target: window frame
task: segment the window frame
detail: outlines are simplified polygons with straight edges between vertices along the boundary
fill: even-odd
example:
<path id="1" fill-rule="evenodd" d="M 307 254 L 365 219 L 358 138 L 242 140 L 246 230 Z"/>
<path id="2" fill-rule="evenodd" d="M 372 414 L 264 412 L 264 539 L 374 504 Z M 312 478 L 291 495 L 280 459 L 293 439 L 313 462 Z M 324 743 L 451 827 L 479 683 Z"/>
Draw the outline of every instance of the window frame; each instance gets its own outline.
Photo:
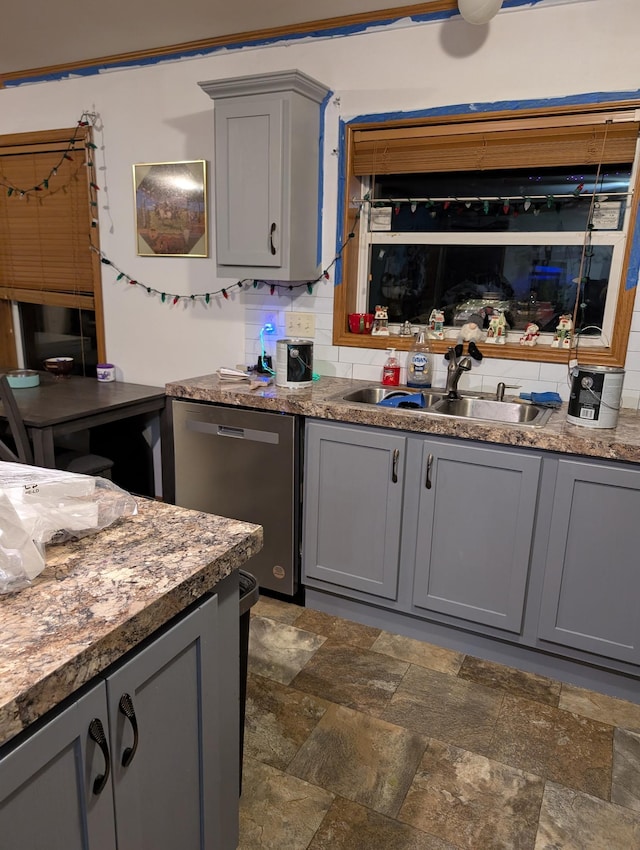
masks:
<path id="1" fill-rule="evenodd" d="M 543 127 L 545 117 L 550 125 L 557 123 L 571 127 L 574 114 L 578 123 L 594 113 L 615 115 L 637 111 L 640 106 L 640 100 L 634 100 L 559 106 L 555 108 L 527 108 L 505 111 L 434 115 L 389 121 L 356 119 L 344 123 L 341 151 L 344 195 L 340 200 L 339 243 L 346 242 L 341 255 L 340 277 L 334 291 L 333 345 L 340 346 L 381 349 L 388 348 L 390 337 L 375 337 L 353 334 L 348 331 L 348 313 L 358 311 L 358 304 L 362 302 L 362 280 L 367 280 L 363 265 L 368 262 L 368 246 L 362 237 L 361 208 L 362 178 L 354 166 L 356 133 L 360 139 L 364 130 L 383 136 L 391 131 L 392 136 L 413 138 L 436 128 L 455 134 L 457 124 L 494 121 L 515 126 L 523 119 L 542 119 L 538 122 Z M 626 287 L 632 250 L 640 235 L 637 225 L 640 178 L 639 158 L 637 148 L 629 191 L 627 215 L 627 238 L 622 260 L 615 309 L 608 303 L 605 318 L 613 310 L 612 332 L 607 344 L 594 345 L 594 341 L 584 339 L 581 351 L 581 362 L 610 366 L 624 366 L 637 286 Z M 500 346 L 481 346 L 485 357 L 528 361 L 566 363 L 567 351 L 542 344 L 531 348 L 512 341 Z M 433 350 L 443 354 L 457 335 L 456 329 L 448 328 L 449 339 L 433 342 Z M 408 350 L 413 339 L 394 335 L 391 339 L 398 350 Z M 455 244 L 464 244 L 465 234 L 456 234 L 452 240 Z M 443 243 L 445 234 L 438 234 L 438 241 Z"/>

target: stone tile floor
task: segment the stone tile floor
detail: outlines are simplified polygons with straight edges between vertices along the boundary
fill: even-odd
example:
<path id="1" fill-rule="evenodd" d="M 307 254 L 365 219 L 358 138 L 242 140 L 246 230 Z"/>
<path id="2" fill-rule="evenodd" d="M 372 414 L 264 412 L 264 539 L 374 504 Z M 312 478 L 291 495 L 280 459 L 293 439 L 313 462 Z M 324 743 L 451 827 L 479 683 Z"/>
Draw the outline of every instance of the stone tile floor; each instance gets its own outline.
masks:
<path id="1" fill-rule="evenodd" d="M 640 850 L 640 706 L 263 596 L 252 609 L 243 783 L 240 813 L 241 850 L 603 850 Z"/>

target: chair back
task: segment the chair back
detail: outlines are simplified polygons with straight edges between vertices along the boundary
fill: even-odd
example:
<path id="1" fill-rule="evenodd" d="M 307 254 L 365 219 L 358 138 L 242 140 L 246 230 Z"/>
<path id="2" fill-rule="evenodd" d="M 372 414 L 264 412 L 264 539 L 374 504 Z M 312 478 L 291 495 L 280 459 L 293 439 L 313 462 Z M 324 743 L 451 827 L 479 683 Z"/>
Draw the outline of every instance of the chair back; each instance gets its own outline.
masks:
<path id="1" fill-rule="evenodd" d="M 5 443 L 0 438 L 0 459 L 12 462 L 19 462 L 31 465 L 34 463 L 32 448 L 15 396 L 5 374 L 0 376 L 0 400 L 3 406 L 3 414 L 8 423 L 11 436 L 15 445 L 15 452 Z"/>

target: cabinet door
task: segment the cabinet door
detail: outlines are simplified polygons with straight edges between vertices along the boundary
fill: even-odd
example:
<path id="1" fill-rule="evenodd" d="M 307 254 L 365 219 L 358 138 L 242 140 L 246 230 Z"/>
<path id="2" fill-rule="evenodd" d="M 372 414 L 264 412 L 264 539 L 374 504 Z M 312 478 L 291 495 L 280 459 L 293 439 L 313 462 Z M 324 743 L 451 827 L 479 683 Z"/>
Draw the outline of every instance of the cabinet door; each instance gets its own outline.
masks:
<path id="1" fill-rule="evenodd" d="M 637 545 L 640 510 L 640 470 L 568 460 L 559 460 L 547 556 L 538 634 L 542 639 L 628 662 L 640 663 L 640 619 L 637 614 L 640 585 Z"/>
<path id="2" fill-rule="evenodd" d="M 107 687 L 112 746 L 114 794 L 117 823 L 118 850 L 219 850 L 219 775 L 215 764 L 219 750 L 219 722 L 216 690 L 217 666 L 217 599 L 214 595 L 107 678 Z M 223 731 L 225 735 L 238 735 L 236 726 Z"/>
<path id="3" fill-rule="evenodd" d="M 425 441 L 422 450 L 422 475 L 419 497 L 418 528 L 415 552 L 414 603 L 418 607 L 518 633 L 521 629 L 534 524 L 541 460 L 537 457 L 496 449 L 470 446 L 459 443 L 444 444 Z"/>
<path id="4" fill-rule="evenodd" d="M 99 720 L 105 733 L 108 734 L 105 684 L 100 683 L 42 727 L 0 760 L 0 846 L 9 850 L 115 850 L 116 843 L 111 778 L 94 786 L 96 780 L 105 775 L 105 754 L 89 736 L 89 727 L 94 718 Z"/>
<path id="5" fill-rule="evenodd" d="M 305 576 L 389 599 L 396 599 L 397 589 L 406 438 L 400 435 L 371 429 L 316 423 L 307 425 L 305 479 L 303 569 Z"/>
<path id="6" fill-rule="evenodd" d="M 282 265 L 283 220 L 282 199 L 282 181 L 283 131 L 287 102 L 281 97 L 246 97 L 217 101 L 215 107 L 216 248 L 218 265 L 278 267 Z"/>

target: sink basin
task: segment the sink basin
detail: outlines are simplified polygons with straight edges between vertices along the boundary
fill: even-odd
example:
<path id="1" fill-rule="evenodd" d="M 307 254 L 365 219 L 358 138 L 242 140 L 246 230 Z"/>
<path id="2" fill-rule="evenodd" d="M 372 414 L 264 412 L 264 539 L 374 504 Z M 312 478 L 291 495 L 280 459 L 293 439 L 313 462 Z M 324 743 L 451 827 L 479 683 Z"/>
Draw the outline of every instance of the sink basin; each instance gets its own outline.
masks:
<path id="1" fill-rule="evenodd" d="M 434 412 L 456 417 L 475 419 L 513 424 L 520 424 L 540 426 L 546 423 L 552 413 L 551 409 L 538 407 L 534 405 L 521 403 L 469 397 L 464 397 L 457 399 L 442 398 L 432 407 Z"/>
<path id="2" fill-rule="evenodd" d="M 408 397 L 414 395 L 421 391 L 425 399 L 425 404 L 429 407 L 438 401 L 443 400 L 444 390 L 419 390 L 414 388 L 402 387 L 378 386 L 368 386 L 353 391 L 344 395 L 340 396 L 341 400 L 349 402 L 361 403 L 374 405 L 387 398 Z"/>
<path id="3" fill-rule="evenodd" d="M 444 415 L 459 418 L 538 427 L 543 426 L 552 414 L 552 409 L 515 401 L 499 401 L 494 398 L 483 398 L 476 394 L 463 394 L 462 398 L 448 399 L 445 388 L 432 388 L 424 391 L 404 386 L 396 387 L 371 385 L 360 388 L 339 396 L 335 400 L 360 404 L 375 405 L 387 398 L 409 397 L 419 392 L 424 395 L 426 407 L 414 411 L 423 415 Z M 395 408 L 385 408 L 391 410 Z"/>

